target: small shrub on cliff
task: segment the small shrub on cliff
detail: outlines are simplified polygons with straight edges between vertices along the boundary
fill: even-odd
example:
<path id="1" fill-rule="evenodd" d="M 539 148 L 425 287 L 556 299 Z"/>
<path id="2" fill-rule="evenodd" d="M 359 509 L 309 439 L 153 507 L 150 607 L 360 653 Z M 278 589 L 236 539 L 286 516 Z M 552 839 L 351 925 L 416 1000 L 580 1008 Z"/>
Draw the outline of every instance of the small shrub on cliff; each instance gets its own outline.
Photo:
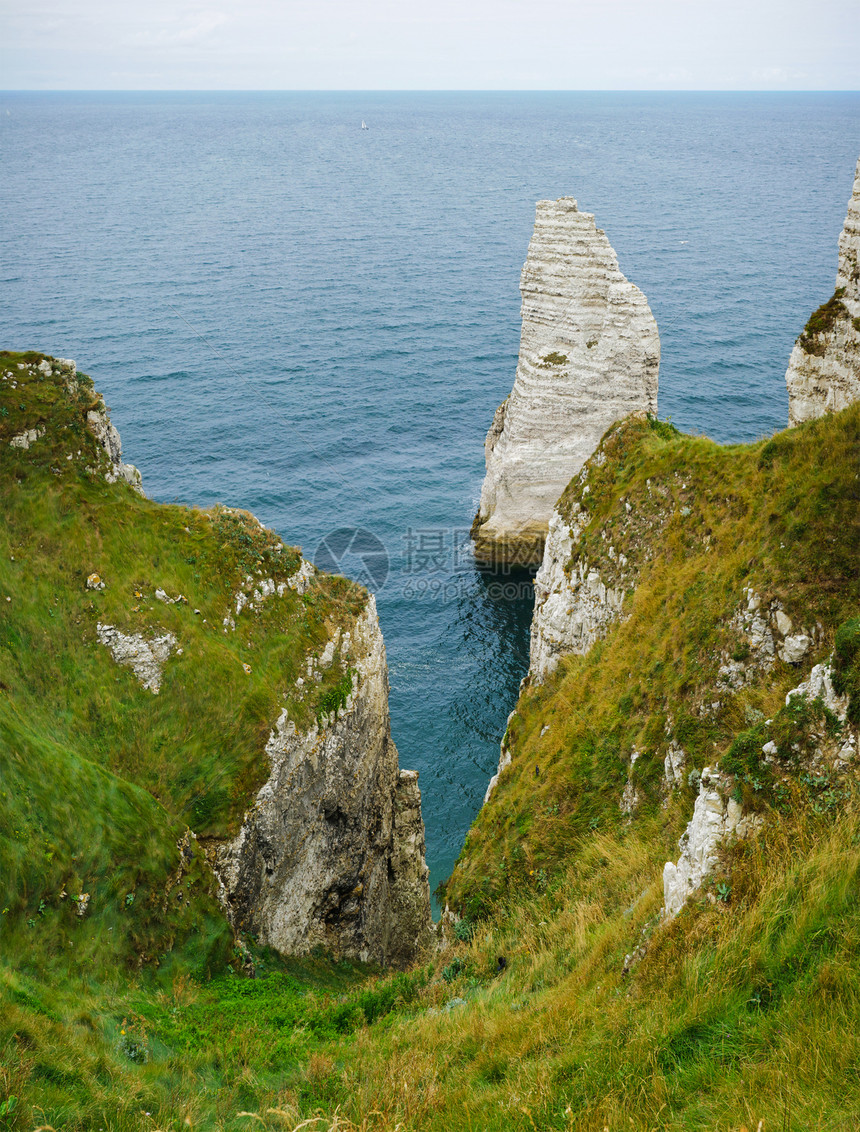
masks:
<path id="1" fill-rule="evenodd" d="M 333 712 L 336 713 L 346 706 L 347 700 L 353 689 L 353 679 L 354 673 L 353 669 L 348 669 L 337 683 L 325 691 L 320 697 L 318 705 L 318 721 L 324 716 Z"/>
<path id="2" fill-rule="evenodd" d="M 463 942 L 469 942 L 472 938 L 474 934 L 474 924 L 468 919 L 464 917 L 455 922 L 454 929 L 454 935 L 457 940 Z"/>
<path id="3" fill-rule="evenodd" d="M 812 314 L 798 340 L 799 345 L 806 353 L 818 356 L 824 355 L 825 343 L 820 340 L 820 336 L 832 330 L 837 321 L 849 318 L 849 312 L 842 300 L 845 290 L 844 286 L 837 289 L 832 297 Z"/>
<path id="4" fill-rule="evenodd" d="M 682 435 L 679 429 L 671 422 L 671 418 L 665 420 L 660 420 L 655 416 L 649 413 L 648 422 L 651 430 L 657 434 L 663 440 L 670 441 L 679 437 Z"/>

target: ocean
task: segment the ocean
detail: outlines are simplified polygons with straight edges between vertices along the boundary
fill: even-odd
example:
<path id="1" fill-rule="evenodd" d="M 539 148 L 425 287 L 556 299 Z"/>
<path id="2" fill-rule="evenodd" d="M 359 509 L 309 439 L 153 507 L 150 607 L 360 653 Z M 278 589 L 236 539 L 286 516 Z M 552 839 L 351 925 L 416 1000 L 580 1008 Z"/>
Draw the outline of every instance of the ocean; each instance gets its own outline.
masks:
<path id="1" fill-rule="evenodd" d="M 218 500 L 249 509 L 287 541 L 368 583 L 375 591 L 390 664 L 392 727 L 403 767 L 419 769 L 432 885 L 449 874 L 498 760 L 498 745 L 527 665 L 531 602 L 527 577 L 482 575 L 472 566 L 467 537 L 483 478 L 483 435 L 513 382 L 519 338 L 519 282 L 538 199 L 573 195 L 606 231 L 623 271 L 647 295 L 661 333 L 660 415 L 726 444 L 751 440 L 786 426 L 784 374 L 792 344 L 811 311 L 832 294 L 840 233 L 860 145 L 860 94 L 555 93 L 229 93 L 0 93 L 1 345 L 75 358 L 104 394 L 123 439 L 125 458 L 139 466 L 150 497 L 206 506 Z"/>

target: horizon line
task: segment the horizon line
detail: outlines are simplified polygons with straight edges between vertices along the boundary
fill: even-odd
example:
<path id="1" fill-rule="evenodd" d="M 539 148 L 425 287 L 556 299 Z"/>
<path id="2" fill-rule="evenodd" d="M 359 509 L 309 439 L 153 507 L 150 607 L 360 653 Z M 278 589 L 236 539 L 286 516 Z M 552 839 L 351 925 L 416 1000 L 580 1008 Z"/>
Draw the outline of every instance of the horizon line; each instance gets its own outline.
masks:
<path id="1" fill-rule="evenodd" d="M 279 94 L 294 93 L 347 94 L 606 94 L 831 94 L 860 94 L 860 88 L 822 87 L 773 88 L 670 87 L 651 88 L 645 87 L 534 88 L 518 87 L 509 88 L 495 87 L 478 88 L 394 87 L 365 88 L 357 87 L 268 87 L 249 88 L 173 87 L 104 87 L 70 88 L 17 87 L 0 89 L 0 94 L 48 93 L 57 94 L 157 93 L 184 94 Z"/>

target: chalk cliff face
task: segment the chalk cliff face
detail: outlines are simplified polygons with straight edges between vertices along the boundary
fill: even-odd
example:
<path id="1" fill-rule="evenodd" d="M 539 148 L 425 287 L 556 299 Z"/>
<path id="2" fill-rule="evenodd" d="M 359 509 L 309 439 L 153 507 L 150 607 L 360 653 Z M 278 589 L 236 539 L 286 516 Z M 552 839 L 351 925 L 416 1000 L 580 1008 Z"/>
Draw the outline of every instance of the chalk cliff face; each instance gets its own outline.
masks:
<path id="1" fill-rule="evenodd" d="M 521 276 L 522 330 L 518 365 L 512 394 L 496 412 L 485 442 L 486 474 L 473 532 L 478 560 L 526 564 L 540 563 L 549 520 L 560 493 L 594 450 L 603 433 L 615 421 L 636 411 L 656 413 L 660 347 L 657 327 L 644 294 L 620 272 L 616 256 L 604 232 L 596 227 L 593 215 L 579 211 L 573 197 L 537 203 L 535 227 Z"/>
<path id="2" fill-rule="evenodd" d="M 352 675 L 352 688 L 343 707 L 323 717 L 309 729 L 301 732 L 283 711 L 266 747 L 272 770 L 235 839 L 208 847 L 209 856 L 224 887 L 224 900 L 235 928 L 253 933 L 260 943 L 284 953 L 304 953 L 319 945 L 338 955 L 384 964 L 407 965 L 428 943 L 432 932 L 424 834 L 416 772 L 399 770 L 397 750 L 390 737 L 387 663 L 374 600 L 371 596 L 352 633 L 345 634 L 337 641 Z"/>
<path id="3" fill-rule="evenodd" d="M 786 376 L 789 398 L 789 424 L 794 425 L 841 409 L 860 398 L 860 160 L 858 160 L 853 189 L 843 230 L 839 239 L 839 259 L 835 292 L 832 298 L 814 313 L 793 349 Z"/>
<path id="4" fill-rule="evenodd" d="M 621 614 L 625 588 L 606 584 L 599 572 L 582 559 L 574 563 L 569 574 L 565 571 L 580 533 L 588 521 L 588 514 L 579 507 L 569 522 L 556 511 L 550 520 L 543 561 L 535 579 L 535 608 L 531 627 L 529 675 L 533 683 L 542 683 L 555 669 L 563 655 L 584 654 Z"/>
<path id="5" fill-rule="evenodd" d="M 664 485 L 649 482 L 644 500 L 625 500 L 614 528 L 602 532 L 602 561 L 594 560 L 581 550 L 580 539 L 592 519 L 589 510 L 593 473 L 618 458 L 614 448 L 628 427 L 621 422 L 610 428 L 560 499 L 550 518 L 542 563 L 535 577 L 535 604 L 531 626 L 529 682 L 540 685 L 555 671 L 561 658 L 570 654 L 585 655 L 622 615 L 625 595 L 636 586 L 640 569 L 651 553 L 650 547 L 666 523 L 674 504 Z"/>

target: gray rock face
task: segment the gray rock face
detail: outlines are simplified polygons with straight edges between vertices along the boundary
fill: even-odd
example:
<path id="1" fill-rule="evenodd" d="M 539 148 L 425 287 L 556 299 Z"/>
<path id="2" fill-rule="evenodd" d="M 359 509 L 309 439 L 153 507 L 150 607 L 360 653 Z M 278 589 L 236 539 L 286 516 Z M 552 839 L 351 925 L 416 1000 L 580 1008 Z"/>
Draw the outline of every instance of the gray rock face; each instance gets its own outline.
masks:
<path id="1" fill-rule="evenodd" d="M 424 832 L 416 772 L 399 771 L 397 752 L 389 731 L 387 660 L 372 596 L 346 644 L 354 684 L 345 707 L 303 732 L 282 712 L 266 748 L 272 771 L 234 840 L 208 846 L 208 855 L 223 885 L 225 903 L 234 926 L 282 953 L 298 954 L 319 946 L 339 955 L 384 964 L 407 965 L 429 944 L 432 932 L 428 872 L 424 859 Z"/>
<path id="2" fill-rule="evenodd" d="M 485 442 L 486 474 L 473 530 L 477 558 L 485 561 L 539 563 L 549 520 L 561 492 L 595 448 L 611 423 L 636 411 L 656 413 L 660 347 L 657 326 L 642 292 L 623 276 L 605 233 L 596 227 L 593 215 L 579 211 L 573 197 L 537 203 L 535 226 L 521 278 L 522 330 L 518 365 L 512 394 L 496 412 Z"/>
<path id="3" fill-rule="evenodd" d="M 789 398 L 789 424 L 794 425 L 841 409 L 860 398 L 860 160 L 858 160 L 852 194 L 839 244 L 839 258 L 835 294 L 826 306 L 828 313 L 820 322 L 821 329 L 811 329 L 800 336 L 792 351 L 786 376 Z"/>

